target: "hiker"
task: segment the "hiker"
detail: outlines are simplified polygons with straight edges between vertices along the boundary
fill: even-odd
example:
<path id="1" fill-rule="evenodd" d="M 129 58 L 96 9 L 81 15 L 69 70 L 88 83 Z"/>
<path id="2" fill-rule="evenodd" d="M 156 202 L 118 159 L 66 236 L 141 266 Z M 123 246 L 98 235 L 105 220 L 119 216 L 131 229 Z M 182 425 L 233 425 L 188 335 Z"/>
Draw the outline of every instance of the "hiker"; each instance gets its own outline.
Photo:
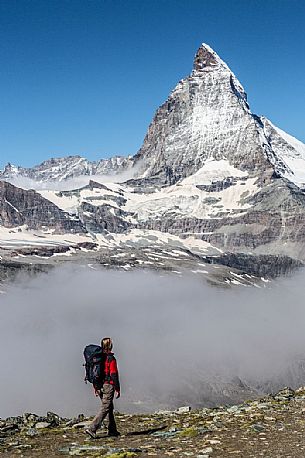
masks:
<path id="1" fill-rule="evenodd" d="M 101 344 L 102 351 L 105 356 L 101 364 L 105 367 L 101 367 L 101 376 L 103 379 L 103 384 L 101 388 L 98 386 L 93 384 L 94 391 L 95 395 L 100 397 L 101 401 L 101 407 L 90 426 L 84 431 L 92 438 L 96 438 L 96 432 L 107 415 L 109 420 L 108 425 L 108 436 L 119 436 L 120 434 L 117 430 L 113 411 L 114 409 L 113 402 L 114 394 L 116 394 L 116 398 L 120 398 L 120 387 L 118 370 L 115 356 L 112 352 L 113 344 L 111 338 L 107 337 L 102 339 Z"/>

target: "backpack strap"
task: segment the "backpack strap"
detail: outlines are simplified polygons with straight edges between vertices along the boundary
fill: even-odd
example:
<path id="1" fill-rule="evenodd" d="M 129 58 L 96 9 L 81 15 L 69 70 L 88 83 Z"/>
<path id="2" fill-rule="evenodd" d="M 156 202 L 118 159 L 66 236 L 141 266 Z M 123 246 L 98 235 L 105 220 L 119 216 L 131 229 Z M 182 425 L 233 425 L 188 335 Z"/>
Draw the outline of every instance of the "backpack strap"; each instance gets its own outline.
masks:
<path id="1" fill-rule="evenodd" d="M 110 364 L 114 357 L 112 354 L 107 354 L 107 356 L 105 360 L 105 364 L 104 373 L 105 375 L 104 380 L 108 382 L 112 381 L 111 380 L 110 371 Z"/>

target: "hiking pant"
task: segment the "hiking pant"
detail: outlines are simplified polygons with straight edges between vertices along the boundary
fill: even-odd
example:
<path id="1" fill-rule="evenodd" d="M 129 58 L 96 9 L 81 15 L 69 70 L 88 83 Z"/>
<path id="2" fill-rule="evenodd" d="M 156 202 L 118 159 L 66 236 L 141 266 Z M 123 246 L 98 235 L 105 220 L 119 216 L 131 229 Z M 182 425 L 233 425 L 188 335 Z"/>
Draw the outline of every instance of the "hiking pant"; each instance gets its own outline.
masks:
<path id="1" fill-rule="evenodd" d="M 108 416 L 108 433 L 112 433 L 117 431 L 113 412 L 114 408 L 113 401 L 115 391 L 114 386 L 108 383 L 104 383 L 100 395 L 101 403 L 101 407 L 90 426 L 90 430 L 95 433 L 101 425 L 104 419 Z"/>

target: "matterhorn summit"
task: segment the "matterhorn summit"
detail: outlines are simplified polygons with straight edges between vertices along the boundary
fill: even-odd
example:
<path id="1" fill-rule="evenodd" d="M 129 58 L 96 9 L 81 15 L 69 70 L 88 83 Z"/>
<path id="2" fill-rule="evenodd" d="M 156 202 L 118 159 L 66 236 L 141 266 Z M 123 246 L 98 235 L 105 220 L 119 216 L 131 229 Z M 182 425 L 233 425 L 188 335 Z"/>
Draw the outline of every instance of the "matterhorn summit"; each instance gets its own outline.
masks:
<path id="1" fill-rule="evenodd" d="M 261 140 L 262 130 L 259 118 L 253 116 L 248 106 L 246 94 L 242 86 L 230 69 L 210 47 L 204 44 L 198 50 L 195 56 L 193 69 L 190 76 L 180 81 L 164 104 L 158 109 L 137 157 L 143 161 L 142 170 L 145 177 L 157 177 L 165 183 L 173 183 L 195 172 L 204 165 L 207 160 L 225 160 L 231 165 L 252 172 L 259 168 L 268 169 L 270 166 L 264 146 Z"/>
<path id="2" fill-rule="evenodd" d="M 176 269 L 177 264 L 189 270 L 194 261 L 222 265 L 224 282 L 245 282 L 245 275 L 273 276 L 305 261 L 305 145 L 277 127 L 270 121 L 251 112 L 243 86 L 228 66 L 209 45 L 202 44 L 196 53 L 190 75 L 179 82 L 162 105 L 157 109 L 140 149 L 133 157 L 118 157 L 92 162 L 77 156 L 48 160 L 30 169 L 7 165 L 0 178 L 18 186 L 18 178 L 29 178 L 37 192 L 3 184 L 0 190 L 0 224 L 9 241 L 19 233 L 20 239 L 40 237 L 39 244 L 63 243 L 70 247 L 78 245 L 72 257 L 77 257 L 84 246 L 97 252 L 100 265 L 122 265 L 126 268 L 156 266 L 161 269 Z M 34 183 L 52 183 L 52 187 L 43 189 Z M 202 271 L 211 279 L 210 270 L 193 268 L 193 272 Z M 236 269 L 238 279 L 231 279 L 232 269 Z M 75 178 L 86 177 L 82 185 Z M 23 258 L 34 251 L 22 251 Z M 71 187 L 62 188 L 71 179 Z M 35 211 L 35 203 L 40 206 L 40 211 Z M 49 248 L 47 252 L 52 258 L 53 251 Z"/>
<path id="3" fill-rule="evenodd" d="M 301 174 L 295 169 L 305 168 L 305 153 L 301 143 L 291 142 L 288 135 L 284 137 L 275 127 L 270 137 L 271 123 L 251 113 L 244 88 L 227 65 L 208 45 L 202 44 L 195 55 L 193 69 L 190 76 L 180 81 L 167 100 L 157 111 L 146 136 L 142 147 L 135 158 L 142 161 L 141 176 L 152 178 L 165 184 L 171 184 L 194 173 L 209 160 L 224 160 L 233 166 L 251 173 L 273 173 L 274 169 L 280 174 L 294 181 Z M 305 176 L 302 175 L 303 181 L 298 180 L 297 184 L 302 186 L 305 182 Z M 291 155 L 299 159 L 291 162 Z"/>

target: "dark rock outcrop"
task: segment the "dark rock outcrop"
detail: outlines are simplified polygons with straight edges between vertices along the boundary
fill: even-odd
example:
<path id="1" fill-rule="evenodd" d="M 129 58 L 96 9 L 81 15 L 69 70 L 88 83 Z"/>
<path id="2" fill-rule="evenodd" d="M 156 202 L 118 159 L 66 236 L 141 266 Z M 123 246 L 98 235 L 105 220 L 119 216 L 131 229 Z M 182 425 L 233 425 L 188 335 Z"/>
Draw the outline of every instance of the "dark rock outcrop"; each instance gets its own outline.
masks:
<path id="1" fill-rule="evenodd" d="M 111 205 L 106 204 L 98 206 L 96 205 L 92 205 L 88 202 L 83 202 L 79 210 L 79 216 L 85 226 L 89 232 L 102 233 L 100 232 L 123 233 L 133 226 L 124 219 L 130 214 L 118 208 Z"/>
<path id="2" fill-rule="evenodd" d="M 74 217 L 63 211 L 54 204 L 41 196 L 41 195 L 33 190 L 25 190 L 14 186 L 8 182 L 0 181 L 0 225 L 9 228 L 26 225 L 28 229 L 44 229 L 48 230 L 52 229 L 57 233 L 63 233 L 67 232 L 76 233 L 85 233 L 86 230 L 79 219 Z"/>
<path id="3" fill-rule="evenodd" d="M 234 268 L 241 272 L 259 277 L 274 278 L 278 276 L 286 275 L 303 266 L 303 263 L 291 258 L 284 256 L 259 255 L 257 256 L 250 255 L 243 253 L 225 253 L 227 254 L 216 256 L 206 256 L 204 261 L 210 264 L 216 264 L 229 267 Z"/>

